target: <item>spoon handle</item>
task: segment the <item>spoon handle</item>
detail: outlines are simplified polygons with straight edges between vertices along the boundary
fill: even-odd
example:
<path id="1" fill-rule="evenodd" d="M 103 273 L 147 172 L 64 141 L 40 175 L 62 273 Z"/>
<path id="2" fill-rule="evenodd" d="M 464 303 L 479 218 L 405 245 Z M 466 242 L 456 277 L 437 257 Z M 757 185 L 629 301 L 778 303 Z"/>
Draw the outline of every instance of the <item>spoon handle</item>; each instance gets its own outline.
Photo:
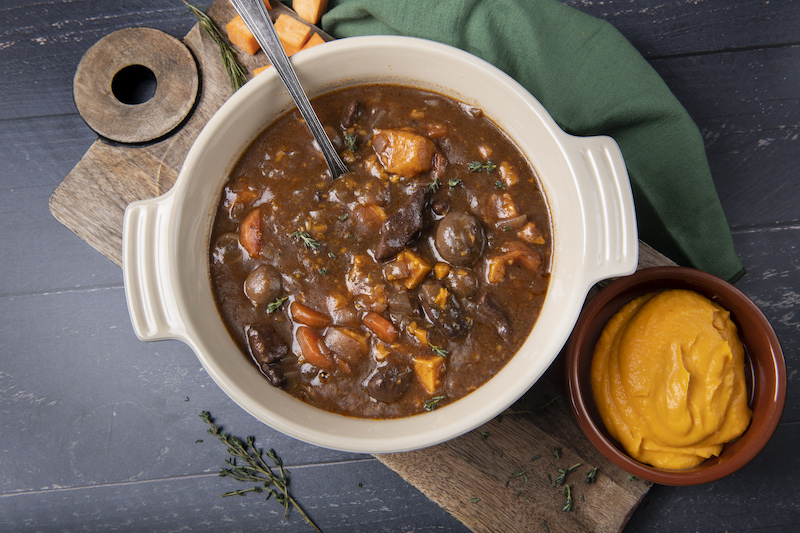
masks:
<path id="1" fill-rule="evenodd" d="M 333 178 L 337 178 L 348 170 L 346 166 L 333 146 L 301 85 L 281 43 L 264 4 L 262 0 L 230 0 L 234 8 L 241 17 L 256 39 L 284 83 L 321 150 L 324 156 Z"/>

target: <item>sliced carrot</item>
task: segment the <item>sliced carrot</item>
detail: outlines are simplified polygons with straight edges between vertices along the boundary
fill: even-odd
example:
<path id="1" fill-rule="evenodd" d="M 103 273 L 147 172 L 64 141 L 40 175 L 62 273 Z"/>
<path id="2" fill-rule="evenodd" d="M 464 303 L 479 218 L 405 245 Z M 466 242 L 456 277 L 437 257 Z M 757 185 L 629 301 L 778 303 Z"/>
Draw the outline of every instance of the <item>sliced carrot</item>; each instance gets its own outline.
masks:
<path id="1" fill-rule="evenodd" d="M 293 301 L 290 306 L 290 314 L 295 321 L 308 326 L 320 328 L 323 328 L 331 324 L 332 320 L 329 316 L 318 311 L 297 301 Z"/>
<path id="2" fill-rule="evenodd" d="M 385 342 L 392 343 L 396 341 L 399 335 L 398 331 L 390 321 L 377 313 L 371 311 L 366 314 L 362 320 L 365 326 L 379 338 Z"/>
<path id="3" fill-rule="evenodd" d="M 290 56 L 290 51 L 296 52 L 300 50 L 305 43 L 309 40 L 312 30 L 307 24 L 289 15 L 281 14 L 276 20 L 274 25 L 277 33 L 284 47 Z"/>
<path id="4" fill-rule="evenodd" d="M 312 24 L 317 24 L 320 20 L 322 15 L 327 8 L 328 0 L 293 0 L 292 7 L 299 16 Z"/>
<path id="5" fill-rule="evenodd" d="M 303 51 L 317 45 L 326 43 L 325 41 L 318 33 L 314 33 L 302 48 Z"/>
<path id="6" fill-rule="evenodd" d="M 317 330 L 305 326 L 301 326 L 297 329 L 296 338 L 303 357 L 305 361 L 319 368 L 326 370 L 332 370 L 335 364 L 332 354 L 325 344 L 321 336 Z"/>
<path id="7" fill-rule="evenodd" d="M 261 214 L 259 208 L 253 208 L 247 215 L 242 222 L 239 229 L 239 241 L 251 257 L 256 257 L 260 255 L 261 251 L 261 239 L 262 231 Z"/>

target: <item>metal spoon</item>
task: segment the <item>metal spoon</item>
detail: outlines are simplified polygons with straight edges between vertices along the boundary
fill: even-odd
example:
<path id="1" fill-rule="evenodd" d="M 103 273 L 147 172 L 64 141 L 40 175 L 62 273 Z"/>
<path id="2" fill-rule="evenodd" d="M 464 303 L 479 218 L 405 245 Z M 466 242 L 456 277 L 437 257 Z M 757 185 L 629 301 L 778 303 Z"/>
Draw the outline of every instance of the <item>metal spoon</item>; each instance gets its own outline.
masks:
<path id="1" fill-rule="evenodd" d="M 282 45 L 264 4 L 262 0 L 230 0 L 232 5 L 250 30 L 276 70 L 284 83 L 324 155 L 326 162 L 334 179 L 349 170 L 332 144 L 301 85 Z"/>

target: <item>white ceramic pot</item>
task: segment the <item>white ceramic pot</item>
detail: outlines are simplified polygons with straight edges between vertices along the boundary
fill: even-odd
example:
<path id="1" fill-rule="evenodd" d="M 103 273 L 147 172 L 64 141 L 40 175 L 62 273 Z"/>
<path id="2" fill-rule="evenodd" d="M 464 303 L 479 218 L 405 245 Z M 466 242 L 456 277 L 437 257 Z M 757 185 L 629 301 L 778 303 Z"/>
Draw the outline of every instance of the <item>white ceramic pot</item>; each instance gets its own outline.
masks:
<path id="1" fill-rule="evenodd" d="M 463 51 L 436 43 L 407 37 L 379 36 L 342 39 L 309 50 L 292 57 L 301 82 L 312 97 L 334 88 L 366 82 L 391 82 L 433 90 L 479 107 L 515 141 L 537 170 L 552 214 L 554 250 L 550 285 L 539 320 L 521 349 L 499 373 L 479 389 L 460 400 L 432 412 L 401 419 L 367 420 L 337 415 L 314 408 L 269 385 L 250 360 L 241 353 L 227 331 L 215 307 L 209 275 L 208 254 L 210 227 L 220 191 L 234 163 L 257 134 L 294 105 L 274 70 L 264 72 L 236 92 L 209 121 L 190 150 L 173 189 L 159 198 L 132 203 L 125 212 L 123 239 L 123 264 L 126 295 L 134 330 L 141 340 L 177 339 L 189 344 L 213 380 L 243 409 L 270 426 L 293 437 L 320 446 L 349 451 L 379 453 L 416 449 L 448 440 L 491 420 L 524 394 L 545 372 L 568 339 L 589 289 L 599 280 L 632 273 L 637 266 L 638 244 L 633 201 L 625 165 L 617 144 L 609 137 L 576 138 L 563 132 L 540 104 L 521 85 L 495 67 Z"/>

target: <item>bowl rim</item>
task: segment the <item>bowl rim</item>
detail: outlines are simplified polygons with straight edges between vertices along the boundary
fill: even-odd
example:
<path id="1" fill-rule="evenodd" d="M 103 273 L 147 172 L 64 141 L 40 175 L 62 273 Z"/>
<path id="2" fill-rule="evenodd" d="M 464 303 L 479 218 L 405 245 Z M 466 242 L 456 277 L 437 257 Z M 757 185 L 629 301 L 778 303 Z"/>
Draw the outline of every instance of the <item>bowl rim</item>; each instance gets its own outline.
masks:
<path id="1" fill-rule="evenodd" d="M 569 403 L 578 424 L 585 435 L 604 456 L 629 473 L 641 479 L 665 485 L 684 486 L 703 484 L 720 479 L 738 470 L 754 458 L 770 440 L 780 420 L 785 404 L 787 381 L 785 360 L 777 335 L 762 311 L 741 291 L 721 278 L 694 268 L 677 266 L 662 266 L 642 269 L 631 275 L 619 278 L 603 289 L 585 306 L 567 344 L 565 374 Z M 599 417 L 591 391 L 591 385 L 584 369 L 591 366 L 591 357 L 596 338 L 609 318 L 634 297 L 650 292 L 673 288 L 684 288 L 696 291 L 714 300 L 724 300 L 728 305 L 715 301 L 729 311 L 742 336 L 746 334 L 750 340 L 755 333 L 770 347 L 769 353 L 749 354 L 744 338 L 746 361 L 754 373 L 771 370 L 771 376 L 752 376 L 754 390 L 758 381 L 774 377 L 774 384 L 769 391 L 750 390 L 750 406 L 760 397 L 769 400 L 758 413 L 767 419 L 755 420 L 756 408 L 748 429 L 737 439 L 725 446 L 740 444 L 730 456 L 725 457 L 725 448 L 718 458 L 710 458 L 694 468 L 683 470 L 669 470 L 653 467 L 637 461 L 625 453 L 614 439 L 609 436 Z M 743 313 L 749 313 L 748 324 L 753 323 L 756 327 L 742 334 L 741 321 Z M 732 301 L 736 302 L 735 310 L 729 307 Z"/>
<path id="2" fill-rule="evenodd" d="M 573 137 L 560 129 L 538 100 L 512 78 L 484 60 L 457 48 L 423 39 L 397 36 L 366 36 L 338 40 L 296 55 L 292 62 L 311 97 L 333 89 L 335 84 L 351 85 L 362 81 L 360 72 L 369 67 L 369 81 L 379 77 L 390 82 L 410 80 L 408 84 L 440 92 L 470 104 L 487 99 L 488 113 L 521 148 L 539 174 L 553 221 L 554 234 L 577 226 L 579 238 L 554 242 L 552 264 L 570 265 L 553 275 L 538 326 L 549 308 L 546 326 L 535 328 L 521 349 L 497 375 L 506 376 L 501 380 L 493 379 L 460 400 L 436 410 L 410 417 L 384 420 L 360 419 L 322 411 L 267 385 L 224 330 L 215 305 L 208 313 L 199 306 L 211 300 L 207 269 L 208 237 L 219 190 L 207 198 L 203 192 L 229 171 L 242 152 L 264 127 L 291 106 L 274 71 L 261 73 L 228 99 L 197 136 L 173 187 L 162 197 L 129 205 L 126 214 L 141 212 L 125 219 L 122 271 L 135 285 L 138 265 L 154 269 L 157 285 L 136 291 L 126 281 L 126 295 L 136 334 L 143 340 L 178 339 L 190 346 L 211 378 L 232 400 L 257 419 L 283 433 L 312 444 L 340 450 L 367 453 L 386 453 L 417 449 L 450 440 L 490 420 L 518 399 L 543 375 L 564 347 L 590 287 L 599 279 L 632 272 L 637 264 L 638 244 L 632 195 L 620 149 L 609 136 Z M 143 315 L 159 322 L 159 312 L 175 321 L 151 333 L 134 318 Z M 330 57 L 334 53 L 357 65 L 344 76 L 329 73 L 343 62 Z M 163 300 L 164 309 L 134 309 L 139 294 L 152 301 Z M 154 228 L 154 243 L 137 243 L 139 228 Z M 398 50 L 434 58 L 427 65 L 396 54 Z M 267 115 L 271 116 L 241 143 L 239 139 L 251 130 L 249 123 Z M 612 181 L 606 189 L 597 186 L 598 173 Z M 608 220 L 621 223 L 605 233 L 599 230 Z M 522 139 L 507 129 L 506 120 L 525 134 Z M 508 107 L 507 101 L 519 102 L 520 107 L 500 112 L 498 107 Z M 559 194 L 551 195 L 547 187 L 555 188 L 557 181 Z M 523 147 L 537 145 L 536 153 Z M 491 88 L 482 80 L 492 78 Z M 506 98 L 497 98 L 498 88 Z M 579 206 L 590 206 L 587 214 Z"/>

